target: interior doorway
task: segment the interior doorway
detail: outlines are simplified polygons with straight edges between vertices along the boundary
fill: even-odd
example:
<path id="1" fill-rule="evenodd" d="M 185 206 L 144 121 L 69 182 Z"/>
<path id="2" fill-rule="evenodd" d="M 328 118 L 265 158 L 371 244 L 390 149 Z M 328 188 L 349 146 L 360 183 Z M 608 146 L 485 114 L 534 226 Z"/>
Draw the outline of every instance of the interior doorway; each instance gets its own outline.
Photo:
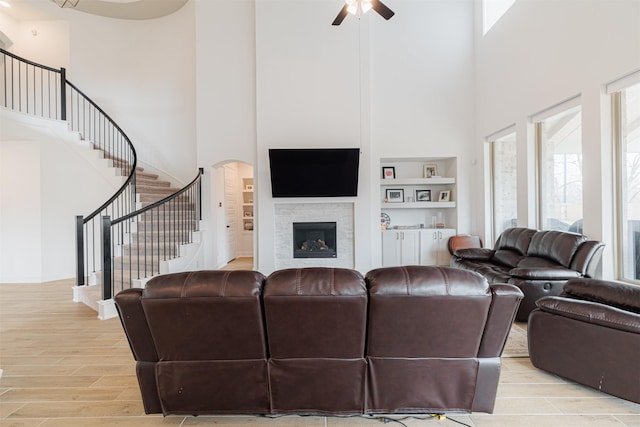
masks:
<path id="1" fill-rule="evenodd" d="M 246 262 L 247 258 L 253 259 L 254 255 L 254 184 L 253 167 L 246 163 L 233 161 L 222 164 L 215 168 L 215 180 L 213 188 L 213 199 L 216 204 L 216 240 L 217 256 L 216 262 L 219 268 L 234 260 L 242 258 Z"/>

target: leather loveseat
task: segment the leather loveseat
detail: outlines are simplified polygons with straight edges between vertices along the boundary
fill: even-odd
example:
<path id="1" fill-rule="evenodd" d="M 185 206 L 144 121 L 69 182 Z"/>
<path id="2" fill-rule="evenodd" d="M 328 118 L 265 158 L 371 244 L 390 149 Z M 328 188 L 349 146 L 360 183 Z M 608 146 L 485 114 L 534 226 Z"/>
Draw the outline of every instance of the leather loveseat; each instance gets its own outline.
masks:
<path id="1" fill-rule="evenodd" d="M 529 314 L 535 307 L 536 300 L 545 296 L 559 295 L 567 280 L 577 278 L 591 278 L 595 277 L 605 243 L 592 240 L 581 234 L 553 230 L 539 231 L 533 229 L 516 227 L 505 230 L 498 238 L 493 249 L 483 248 L 456 249 L 451 259 L 451 267 L 477 272 L 485 276 L 490 283 L 510 283 L 520 288 L 525 295 L 515 319 L 526 322 Z"/>
<path id="2" fill-rule="evenodd" d="M 288 269 L 274 272 L 267 278 L 255 271 L 204 271 L 163 275 L 150 280 L 144 289 L 128 289 L 115 295 L 116 306 L 136 362 L 136 371 L 146 413 L 181 414 L 332 414 L 425 413 L 449 411 L 493 412 L 500 371 L 500 356 L 523 293 L 512 285 L 489 285 L 481 275 L 447 267 L 387 267 L 369 272 L 365 279 L 357 270 L 324 268 Z"/>
<path id="3" fill-rule="evenodd" d="M 530 314 L 528 326 L 528 340 L 531 363 L 536 367 L 612 395 L 635 402 L 640 404 L 640 286 L 592 279 L 575 279 L 567 282 L 560 296 L 546 297 L 537 301 L 537 308 Z"/>

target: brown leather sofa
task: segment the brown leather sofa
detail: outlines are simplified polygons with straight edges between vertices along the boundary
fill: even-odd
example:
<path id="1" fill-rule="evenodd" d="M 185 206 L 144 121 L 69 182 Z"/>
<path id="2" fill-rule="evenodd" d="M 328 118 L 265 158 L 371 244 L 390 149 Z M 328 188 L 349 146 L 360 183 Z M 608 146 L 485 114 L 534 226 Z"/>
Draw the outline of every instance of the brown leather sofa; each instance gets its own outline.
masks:
<path id="1" fill-rule="evenodd" d="M 384 268 L 371 271 L 364 277 L 355 270 L 326 268 L 289 269 L 274 272 L 267 278 L 253 271 L 206 271 L 161 275 L 149 281 L 144 289 L 129 289 L 116 294 L 115 302 L 136 362 L 137 374 L 146 413 L 180 414 L 331 414 L 424 413 L 451 411 L 493 412 L 500 370 L 500 355 L 523 293 L 512 285 L 489 285 L 481 275 L 447 267 L 418 266 Z"/>
<path id="2" fill-rule="evenodd" d="M 451 266 L 457 268 L 481 273 L 491 283 L 507 283 L 514 284 L 522 290 L 525 296 L 516 315 L 516 320 L 526 322 L 530 313 L 535 307 L 536 300 L 545 296 L 559 295 L 567 280 L 577 278 L 595 278 L 605 243 L 592 240 L 581 234 L 551 230 L 539 231 L 533 229 L 516 227 L 505 230 L 498 238 L 493 249 L 483 248 L 457 249 L 451 259 Z"/>
<path id="3" fill-rule="evenodd" d="M 537 308 L 530 314 L 528 326 L 528 340 L 531 363 L 536 367 L 612 395 L 635 402 L 640 404 L 640 286 L 592 279 L 575 279 L 567 282 L 560 296 L 546 297 L 537 301 Z"/>

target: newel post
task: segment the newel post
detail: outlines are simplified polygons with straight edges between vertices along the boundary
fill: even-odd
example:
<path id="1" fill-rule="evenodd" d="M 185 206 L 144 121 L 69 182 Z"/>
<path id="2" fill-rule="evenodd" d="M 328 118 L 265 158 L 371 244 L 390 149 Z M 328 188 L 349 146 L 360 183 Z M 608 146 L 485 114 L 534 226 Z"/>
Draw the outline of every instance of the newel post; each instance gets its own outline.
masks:
<path id="1" fill-rule="evenodd" d="M 101 232 L 102 248 L 103 261 L 102 264 L 102 276 L 103 296 L 103 300 L 108 300 L 112 298 L 112 273 L 111 250 L 111 225 L 110 216 L 102 216 L 102 228 Z"/>
<path id="2" fill-rule="evenodd" d="M 67 110 L 66 93 L 66 71 L 65 67 L 60 69 L 61 73 L 61 79 L 60 83 L 61 95 L 61 120 L 66 121 Z"/>
<path id="3" fill-rule="evenodd" d="M 76 216 L 76 286 L 85 286 L 85 277 L 84 254 L 84 237 L 83 216 L 79 215 L 80 216 Z"/>

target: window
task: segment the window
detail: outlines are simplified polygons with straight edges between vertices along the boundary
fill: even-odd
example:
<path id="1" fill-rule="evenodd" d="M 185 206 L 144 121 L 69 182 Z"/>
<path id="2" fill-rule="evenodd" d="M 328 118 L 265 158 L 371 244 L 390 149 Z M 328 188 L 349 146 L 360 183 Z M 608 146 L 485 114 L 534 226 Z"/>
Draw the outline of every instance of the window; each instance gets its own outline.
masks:
<path id="1" fill-rule="evenodd" d="M 619 277 L 624 280 L 640 281 L 640 82 L 613 94 L 613 106 L 615 126 L 615 143 L 617 150 L 617 194 L 618 222 L 617 227 L 619 244 L 618 253 L 620 272 Z"/>
<path id="2" fill-rule="evenodd" d="M 517 226 L 517 167 L 516 144 L 516 134 L 514 132 L 491 142 L 491 183 L 492 205 L 492 236 L 494 241 L 507 228 Z"/>
<path id="3" fill-rule="evenodd" d="M 536 123 L 536 139 L 538 143 L 539 163 L 538 175 L 539 193 L 539 228 L 547 230 L 561 230 L 582 233 L 583 201 L 582 154 L 581 119 L 581 107 L 577 106 L 559 112 Z"/>

